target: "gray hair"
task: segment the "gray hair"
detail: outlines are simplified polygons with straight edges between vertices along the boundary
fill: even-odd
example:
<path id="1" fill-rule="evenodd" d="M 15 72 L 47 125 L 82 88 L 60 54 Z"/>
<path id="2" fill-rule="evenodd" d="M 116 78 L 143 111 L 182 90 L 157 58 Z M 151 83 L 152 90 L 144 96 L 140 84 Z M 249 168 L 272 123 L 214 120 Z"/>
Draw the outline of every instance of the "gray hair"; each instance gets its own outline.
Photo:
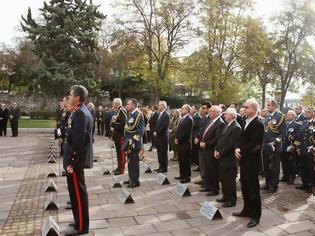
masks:
<path id="1" fill-rule="evenodd" d="M 237 117 L 237 113 L 235 109 L 236 108 L 231 108 L 231 107 L 227 109 L 226 112 L 227 113 L 231 115 L 235 118 Z"/>
<path id="2" fill-rule="evenodd" d="M 296 116 L 296 112 L 292 110 L 290 110 L 286 113 L 289 114 L 295 115 L 293 116 L 295 117 Z"/>
<path id="3" fill-rule="evenodd" d="M 191 106 L 188 104 L 184 104 L 183 107 L 185 109 L 188 111 L 189 114 L 191 110 Z"/>
<path id="4" fill-rule="evenodd" d="M 113 104 L 114 103 L 120 106 L 122 105 L 122 100 L 119 98 L 114 98 L 113 100 Z"/>
<path id="5" fill-rule="evenodd" d="M 221 107 L 220 107 L 216 105 L 213 106 L 209 109 L 214 108 L 216 112 L 218 115 L 219 117 L 221 115 L 222 111 Z"/>
<path id="6" fill-rule="evenodd" d="M 259 110 L 259 106 L 257 101 L 255 100 L 257 99 L 252 98 L 247 100 L 246 99 L 246 103 L 249 103 L 257 112 Z"/>
<path id="7" fill-rule="evenodd" d="M 167 104 L 166 101 L 159 101 L 159 103 L 161 103 L 165 108 L 166 109 L 167 108 Z"/>

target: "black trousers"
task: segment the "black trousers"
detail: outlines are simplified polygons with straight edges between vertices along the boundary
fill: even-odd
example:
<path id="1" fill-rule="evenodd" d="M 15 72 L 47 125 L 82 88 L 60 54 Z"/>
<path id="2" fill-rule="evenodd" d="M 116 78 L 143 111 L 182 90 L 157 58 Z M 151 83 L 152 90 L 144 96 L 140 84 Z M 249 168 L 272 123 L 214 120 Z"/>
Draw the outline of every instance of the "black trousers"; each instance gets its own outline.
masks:
<path id="1" fill-rule="evenodd" d="M 18 135 L 18 121 L 10 121 L 11 128 L 12 134 L 12 136 L 17 137 Z"/>
<path id="2" fill-rule="evenodd" d="M 313 154 L 311 153 L 307 154 L 304 154 L 300 155 L 301 173 L 301 178 L 303 186 L 306 187 L 312 186 L 314 181 L 314 163 Z"/>
<path id="3" fill-rule="evenodd" d="M 237 198 L 236 189 L 236 183 L 237 171 L 237 167 L 229 167 L 221 166 L 219 167 L 220 171 L 219 172 L 221 185 L 222 187 L 222 192 L 223 196 L 222 198 L 229 202 L 236 203 Z"/>
<path id="4" fill-rule="evenodd" d="M 208 153 L 210 154 L 207 158 L 206 156 L 205 165 L 205 188 L 209 189 L 211 191 L 219 191 L 219 169 L 218 160 L 214 158 L 214 150 L 212 150 Z"/>
<path id="5" fill-rule="evenodd" d="M 282 166 L 283 178 L 287 180 L 294 178 L 296 178 L 295 177 L 297 170 L 296 163 L 297 153 L 295 152 L 282 152 L 281 155 L 281 162 Z"/>
<path id="6" fill-rule="evenodd" d="M 7 120 L 3 120 L 1 121 L 0 122 L 0 136 L 5 135 L 6 137 L 7 133 Z"/>
<path id="7" fill-rule="evenodd" d="M 168 165 L 168 138 L 167 136 L 163 136 L 161 137 L 157 137 L 156 140 L 157 156 L 158 154 L 159 169 L 163 171 L 167 171 Z"/>
<path id="8" fill-rule="evenodd" d="M 247 214 L 252 218 L 259 220 L 261 216 L 261 203 L 260 192 L 259 179 L 258 174 L 259 176 L 259 171 L 244 169 L 240 166 L 241 189 L 244 201 L 243 212 Z"/>
<path id="9" fill-rule="evenodd" d="M 88 196 L 85 183 L 84 171 L 82 170 L 77 170 L 79 171 L 75 171 L 71 174 L 67 173 L 67 178 L 69 193 L 71 204 L 74 219 L 76 227 L 79 231 L 88 231 L 89 227 L 89 221 L 88 200 Z"/>
<path id="10" fill-rule="evenodd" d="M 135 149 L 131 151 L 132 152 L 127 154 L 128 162 L 128 170 L 129 178 L 132 184 L 138 184 L 140 183 L 139 178 L 139 171 L 140 173 L 139 166 L 139 151 L 141 150 L 135 150 Z"/>
<path id="11" fill-rule="evenodd" d="M 264 171 L 266 178 L 266 186 L 268 186 L 272 188 L 278 188 L 280 171 L 280 162 L 281 156 L 280 152 L 276 151 L 269 156 L 270 157 L 264 156 Z"/>
<path id="12" fill-rule="evenodd" d="M 192 145 L 191 156 L 191 163 L 193 163 L 197 165 L 199 165 L 199 145 L 194 144 Z"/>
<path id="13" fill-rule="evenodd" d="M 113 137 L 116 151 L 117 163 L 117 170 L 118 170 L 123 174 L 125 169 L 126 159 L 125 152 L 121 150 L 121 148 L 123 144 L 124 140 L 123 137 Z"/>
<path id="14" fill-rule="evenodd" d="M 178 156 L 180 177 L 184 179 L 190 178 L 191 176 L 190 153 L 190 149 L 184 148 L 186 147 L 180 147 L 182 146 L 178 145 Z"/>

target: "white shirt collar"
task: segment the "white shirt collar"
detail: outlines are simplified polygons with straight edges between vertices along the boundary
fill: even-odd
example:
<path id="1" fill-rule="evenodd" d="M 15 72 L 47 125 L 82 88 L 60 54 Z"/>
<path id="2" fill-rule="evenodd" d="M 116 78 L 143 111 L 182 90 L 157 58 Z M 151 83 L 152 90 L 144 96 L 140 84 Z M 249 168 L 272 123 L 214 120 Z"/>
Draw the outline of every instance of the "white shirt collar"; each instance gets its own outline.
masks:
<path id="1" fill-rule="evenodd" d="M 246 121 L 245 129 L 257 116 L 256 114 L 255 116 L 251 118 L 247 118 Z"/>
<path id="2" fill-rule="evenodd" d="M 216 118 L 212 120 L 212 124 L 216 122 L 220 117 L 219 115 L 217 118 L 216 116 Z"/>
<path id="3" fill-rule="evenodd" d="M 228 126 L 229 126 L 237 119 L 233 119 L 229 124 L 228 122 Z"/>

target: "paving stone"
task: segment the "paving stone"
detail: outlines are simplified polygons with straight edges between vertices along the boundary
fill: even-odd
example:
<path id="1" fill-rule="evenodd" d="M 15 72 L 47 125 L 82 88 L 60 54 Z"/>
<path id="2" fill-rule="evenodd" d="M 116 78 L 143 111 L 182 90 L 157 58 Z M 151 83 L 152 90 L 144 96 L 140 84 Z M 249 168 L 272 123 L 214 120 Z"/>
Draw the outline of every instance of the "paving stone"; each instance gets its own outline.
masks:
<path id="1" fill-rule="evenodd" d="M 308 220 L 305 220 L 301 221 L 297 221 L 284 224 L 278 225 L 278 227 L 279 227 L 287 232 L 293 234 L 291 233 L 296 233 L 308 230 L 314 229 L 314 223 Z"/>
<path id="2" fill-rule="evenodd" d="M 110 227 L 121 227 L 129 225 L 134 225 L 136 224 L 135 220 L 131 217 L 127 217 L 123 218 L 118 218 L 108 219 L 108 221 L 110 225 Z"/>
<path id="3" fill-rule="evenodd" d="M 157 232 L 157 230 L 151 224 L 147 224 L 145 225 L 140 225 L 130 226 L 122 227 L 122 230 L 125 235 L 134 235 L 145 234 Z"/>
<path id="4" fill-rule="evenodd" d="M 174 220 L 172 221 L 164 222 L 154 223 L 154 225 L 157 229 L 159 232 L 168 231 L 172 231 L 177 229 L 190 228 L 190 227 L 185 221 L 181 220 Z"/>

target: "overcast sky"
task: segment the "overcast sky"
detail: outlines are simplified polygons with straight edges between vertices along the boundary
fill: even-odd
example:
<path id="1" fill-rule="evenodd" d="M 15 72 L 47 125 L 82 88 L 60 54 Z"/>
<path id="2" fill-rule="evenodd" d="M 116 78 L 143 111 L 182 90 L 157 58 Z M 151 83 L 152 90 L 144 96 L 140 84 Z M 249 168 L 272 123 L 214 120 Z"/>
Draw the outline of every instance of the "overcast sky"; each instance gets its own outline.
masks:
<path id="1" fill-rule="evenodd" d="M 15 38 L 21 35 L 19 32 L 20 26 L 21 15 L 26 15 L 28 7 L 31 7 L 33 15 L 36 17 L 39 13 L 38 8 L 43 7 L 43 0 L 6 0 L 2 2 L 0 10 L 0 27 L 1 31 L 0 36 L 0 43 L 4 43 L 10 46 L 15 46 Z M 266 21 L 269 16 L 273 13 L 280 10 L 283 5 L 283 0 L 257 0 L 256 2 L 254 14 L 258 16 L 264 17 Z M 116 1 L 114 0 L 94 0 L 93 2 L 100 5 L 100 10 L 105 14 L 110 16 L 114 12 L 110 4 Z"/>

